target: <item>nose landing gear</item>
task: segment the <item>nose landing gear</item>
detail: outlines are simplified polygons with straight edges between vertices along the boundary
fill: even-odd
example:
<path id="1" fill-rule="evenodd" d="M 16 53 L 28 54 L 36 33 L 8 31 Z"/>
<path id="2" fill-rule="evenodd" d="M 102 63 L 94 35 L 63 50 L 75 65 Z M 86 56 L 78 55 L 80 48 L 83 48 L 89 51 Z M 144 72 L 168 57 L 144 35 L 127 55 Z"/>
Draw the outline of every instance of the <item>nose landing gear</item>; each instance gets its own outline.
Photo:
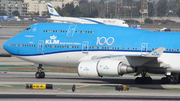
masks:
<path id="1" fill-rule="evenodd" d="M 35 75 L 36 78 L 45 78 L 45 73 L 41 71 L 45 69 L 42 68 L 42 64 L 39 64 L 38 68 L 37 66 L 38 70 Z"/>

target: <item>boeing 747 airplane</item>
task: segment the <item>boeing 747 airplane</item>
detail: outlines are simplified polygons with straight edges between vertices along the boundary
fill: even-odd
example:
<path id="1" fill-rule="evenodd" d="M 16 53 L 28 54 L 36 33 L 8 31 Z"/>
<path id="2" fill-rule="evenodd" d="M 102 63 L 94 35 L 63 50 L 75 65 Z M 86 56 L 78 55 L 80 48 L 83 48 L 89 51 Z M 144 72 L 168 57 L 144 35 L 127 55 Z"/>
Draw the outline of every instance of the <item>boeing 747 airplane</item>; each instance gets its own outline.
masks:
<path id="1" fill-rule="evenodd" d="M 61 17 L 53 7 L 50 3 L 47 3 L 47 5 L 50 15 L 51 18 L 49 18 L 55 22 L 70 23 L 74 23 L 89 24 L 100 24 L 113 25 L 126 27 L 130 27 L 129 26 L 125 21 L 117 19 L 110 19 L 94 18 L 89 18 L 73 17 Z"/>
<path id="2" fill-rule="evenodd" d="M 82 77 L 93 78 L 107 76 L 113 77 L 116 76 L 123 76 L 123 74 L 131 73 L 135 73 L 135 77 L 141 73 L 142 77 L 137 77 L 135 80 L 136 83 L 151 83 L 152 81 L 151 77 L 148 76 L 147 73 L 156 73 L 165 74 L 166 77 L 161 78 L 161 83 L 171 83 L 175 84 L 179 83 L 180 63 L 180 44 L 180 32 L 155 32 L 138 29 L 117 26 L 98 24 L 92 24 L 58 23 L 39 23 L 31 25 L 25 30 L 5 42 L 3 46 L 6 51 L 15 56 L 19 58 L 27 61 L 32 62 L 37 65 L 38 70 L 35 75 L 36 78 L 44 78 L 45 74 L 42 70 L 42 65 L 51 65 L 63 67 L 73 67 L 77 68 L 78 74 Z"/>

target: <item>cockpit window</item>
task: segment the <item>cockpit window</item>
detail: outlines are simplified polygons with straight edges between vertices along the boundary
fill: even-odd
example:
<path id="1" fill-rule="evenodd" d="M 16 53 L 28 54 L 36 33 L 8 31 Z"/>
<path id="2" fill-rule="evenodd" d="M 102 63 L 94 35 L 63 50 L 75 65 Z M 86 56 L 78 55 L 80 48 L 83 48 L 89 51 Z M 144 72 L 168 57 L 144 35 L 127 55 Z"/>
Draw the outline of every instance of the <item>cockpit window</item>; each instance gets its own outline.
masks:
<path id="1" fill-rule="evenodd" d="M 123 24 L 128 24 L 125 22 L 123 22 Z"/>
<path id="2" fill-rule="evenodd" d="M 31 29 L 31 27 L 27 27 L 26 30 L 30 31 Z"/>

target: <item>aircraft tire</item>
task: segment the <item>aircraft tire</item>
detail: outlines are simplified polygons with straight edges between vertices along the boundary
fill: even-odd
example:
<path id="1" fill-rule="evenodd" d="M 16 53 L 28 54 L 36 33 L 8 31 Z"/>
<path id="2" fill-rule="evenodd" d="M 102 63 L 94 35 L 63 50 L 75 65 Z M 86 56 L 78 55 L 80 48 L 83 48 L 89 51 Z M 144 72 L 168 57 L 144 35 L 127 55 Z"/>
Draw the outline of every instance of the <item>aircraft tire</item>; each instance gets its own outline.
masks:
<path id="1" fill-rule="evenodd" d="M 169 82 L 170 81 L 166 78 L 168 77 L 163 77 L 161 80 L 161 84 L 168 84 Z"/>
<path id="2" fill-rule="evenodd" d="M 138 84 L 142 84 L 143 83 L 143 79 L 141 77 L 137 77 L 135 80 L 135 83 Z"/>
<path id="3" fill-rule="evenodd" d="M 177 84 L 178 82 L 178 81 L 177 77 L 171 77 L 169 80 L 169 84 Z"/>
<path id="4" fill-rule="evenodd" d="M 152 82 L 152 78 L 150 77 L 145 77 L 143 81 L 144 81 L 144 84 L 151 84 Z"/>
<path id="5" fill-rule="evenodd" d="M 41 74 L 40 76 L 41 73 L 40 72 L 36 72 L 35 76 L 36 78 L 40 78 Z"/>
<path id="6" fill-rule="evenodd" d="M 45 73 L 43 72 L 40 73 L 40 78 L 45 78 Z"/>

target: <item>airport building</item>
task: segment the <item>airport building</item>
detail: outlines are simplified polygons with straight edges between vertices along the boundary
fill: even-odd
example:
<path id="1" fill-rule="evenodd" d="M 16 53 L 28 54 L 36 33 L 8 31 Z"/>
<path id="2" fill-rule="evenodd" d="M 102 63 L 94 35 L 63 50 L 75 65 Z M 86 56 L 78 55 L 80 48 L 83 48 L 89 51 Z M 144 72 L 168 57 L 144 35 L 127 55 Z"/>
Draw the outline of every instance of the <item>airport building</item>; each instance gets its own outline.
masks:
<path id="1" fill-rule="evenodd" d="M 13 10 L 14 11 L 18 11 L 20 15 L 24 15 L 23 16 L 27 15 L 27 9 L 28 3 L 23 3 L 20 1 L 15 1 L 5 0 L 1 0 L 0 7 L 0 11 L 4 11 L 8 14 L 6 15 L 12 15 Z"/>
<path id="2" fill-rule="evenodd" d="M 13 10 L 14 11 L 18 11 L 21 17 L 22 16 L 27 16 L 31 13 L 35 13 L 39 12 L 40 17 L 43 13 L 43 11 L 48 11 L 47 6 L 46 8 L 46 3 L 48 2 L 52 4 L 55 7 L 60 6 L 58 7 L 63 8 L 67 3 L 71 3 L 73 2 L 75 6 L 78 5 L 79 5 L 79 0 L 24 0 L 24 2 L 18 1 L 5 0 L 1 0 L 0 5 L 0 11 L 4 11 L 8 14 L 6 15 L 12 15 Z"/>

